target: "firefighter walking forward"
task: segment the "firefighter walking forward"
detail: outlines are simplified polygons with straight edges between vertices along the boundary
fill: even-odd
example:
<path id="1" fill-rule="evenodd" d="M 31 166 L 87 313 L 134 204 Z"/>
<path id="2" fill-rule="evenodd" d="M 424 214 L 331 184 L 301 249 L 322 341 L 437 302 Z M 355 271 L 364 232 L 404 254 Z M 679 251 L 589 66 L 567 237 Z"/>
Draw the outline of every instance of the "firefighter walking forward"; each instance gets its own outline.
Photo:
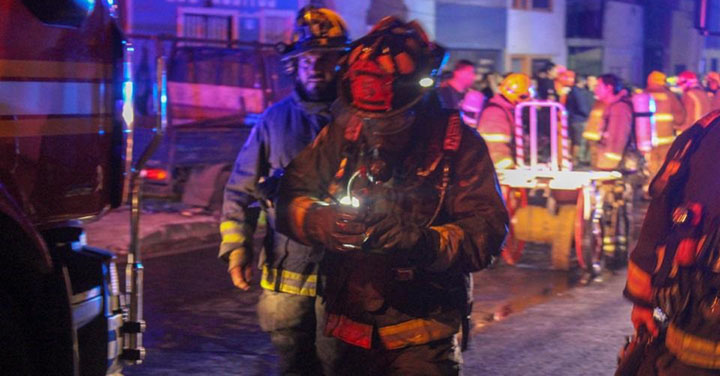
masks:
<path id="1" fill-rule="evenodd" d="M 714 111 L 681 134 L 672 145 L 666 161 L 650 187 L 652 199 L 642 227 L 638 245 L 631 254 L 624 295 L 634 303 L 631 319 L 637 330 L 643 326 L 661 341 L 657 349 L 646 353 L 639 365 L 637 375 L 720 375 L 720 304 L 720 201 L 716 198 L 720 187 L 720 177 L 717 173 L 717 151 L 720 147 L 720 111 Z M 653 318 L 654 308 L 660 308 L 668 318 L 666 330 L 659 330 L 661 326 Z"/>
<path id="2" fill-rule="evenodd" d="M 341 66 L 340 99 L 333 107 L 334 120 L 318 137 L 312 147 L 303 151 L 287 169 L 280 191 L 278 206 L 278 226 L 306 244 L 319 244 L 328 249 L 321 271 L 329 280 L 324 291 L 328 313 L 325 332 L 351 345 L 342 362 L 345 367 L 339 375 L 458 375 L 460 370 L 460 356 L 456 335 L 469 312 L 471 293 L 470 273 L 484 269 L 499 252 L 507 231 L 508 219 L 491 159 L 483 141 L 472 129 L 462 124 L 456 111 L 443 110 L 435 92 L 419 84 L 433 78 L 443 60 L 444 50 L 429 41 L 417 22 L 405 23 L 393 17 L 382 19 L 365 37 L 355 41 Z"/>
<path id="3" fill-rule="evenodd" d="M 261 328 L 270 333 L 271 340 L 280 356 L 279 371 L 284 375 L 306 375 L 331 374 L 341 342 L 325 336 L 318 329 L 324 315 L 322 303 L 316 296 L 319 285 L 317 270 L 323 251 L 291 240 L 274 230 L 275 218 L 274 202 L 282 170 L 330 121 L 329 105 L 336 96 L 335 66 L 349 44 L 344 21 L 334 12 L 324 8 L 305 7 L 299 12 L 293 36 L 293 44 L 288 47 L 283 58 L 289 70 L 295 73 L 296 85 L 294 93 L 267 109 L 255 126 L 238 156 L 231 176 L 225 189 L 221 228 L 222 236 L 219 257 L 229 263 L 229 272 L 235 286 L 242 290 L 249 290 L 253 267 L 253 237 L 261 205 L 266 210 L 268 226 L 262 254 L 258 257 L 262 273 L 260 285 L 263 289 L 257 309 Z"/>

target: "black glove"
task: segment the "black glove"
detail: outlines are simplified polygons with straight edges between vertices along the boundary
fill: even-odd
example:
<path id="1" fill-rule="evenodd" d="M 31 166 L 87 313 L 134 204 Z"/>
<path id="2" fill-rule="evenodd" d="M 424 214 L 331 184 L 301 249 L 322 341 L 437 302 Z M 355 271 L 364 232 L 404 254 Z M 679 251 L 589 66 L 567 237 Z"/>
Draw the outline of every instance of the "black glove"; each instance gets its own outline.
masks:
<path id="1" fill-rule="evenodd" d="M 307 212 L 303 226 L 305 234 L 314 243 L 319 244 L 330 250 L 339 251 L 360 250 L 366 238 L 366 224 L 362 221 L 360 213 L 356 208 L 334 205 L 325 205 L 315 204 Z"/>
<path id="2" fill-rule="evenodd" d="M 383 253 L 393 251 L 408 251 L 412 261 L 419 265 L 429 265 L 435 259 L 439 241 L 438 235 L 434 230 L 416 225 L 404 220 L 400 213 L 395 212 L 387 214 L 374 223 L 368 230 L 368 237 L 363 245 L 363 249 L 370 252 L 376 252 Z"/>

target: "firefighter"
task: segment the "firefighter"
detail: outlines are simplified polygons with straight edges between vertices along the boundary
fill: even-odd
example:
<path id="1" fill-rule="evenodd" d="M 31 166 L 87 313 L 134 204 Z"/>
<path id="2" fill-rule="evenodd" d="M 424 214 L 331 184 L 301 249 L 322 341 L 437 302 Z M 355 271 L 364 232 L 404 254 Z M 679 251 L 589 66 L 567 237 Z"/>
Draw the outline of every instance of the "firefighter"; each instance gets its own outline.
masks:
<path id="1" fill-rule="evenodd" d="M 654 106 L 649 106 L 652 116 L 644 119 L 649 120 L 649 132 L 643 131 L 644 134 L 649 134 L 650 146 L 649 152 L 646 156 L 648 163 L 648 168 L 651 180 L 656 175 L 663 163 L 671 145 L 675 137 L 675 130 L 683 124 L 685 116 L 685 110 L 682 104 L 675 94 L 670 91 L 666 85 L 666 75 L 658 71 L 652 71 L 647 78 L 647 86 L 645 91 L 653 101 Z M 646 128 L 637 126 L 638 133 Z M 639 121 L 643 117 L 637 117 Z"/>
<path id="2" fill-rule="evenodd" d="M 576 75 L 574 71 L 566 69 L 560 71 L 557 75 L 554 81 L 555 86 L 555 90 L 557 98 L 556 101 L 564 105 L 566 105 L 569 94 L 575 84 Z"/>
<path id="3" fill-rule="evenodd" d="M 622 168 L 621 163 L 630 139 L 630 135 L 632 130 L 633 110 L 628 98 L 627 91 L 623 89 L 621 80 L 613 74 L 604 74 L 598 78 L 598 82 L 594 91 L 597 100 L 591 111 L 589 120 L 583 136 L 587 141 L 590 149 L 592 170 L 618 170 Z"/>
<path id="4" fill-rule="evenodd" d="M 708 113 L 711 109 L 710 99 L 704 90 L 700 85 L 696 74 L 689 71 L 684 71 L 678 75 L 678 86 L 683 90 L 682 101 L 686 115 L 683 124 L 676 130 L 680 133 L 692 126 L 695 122 Z"/>
<path id="5" fill-rule="evenodd" d="M 331 372 L 338 341 L 315 332 L 317 324 L 321 319 L 322 306 L 320 299 L 316 299 L 318 287 L 317 270 L 322 251 L 294 241 L 275 231 L 275 211 L 273 207 L 278 183 L 285 167 L 330 121 L 329 105 L 336 97 L 335 68 L 341 55 L 346 51 L 349 44 L 346 24 L 339 15 L 328 9 L 309 6 L 299 10 L 292 36 L 292 44 L 286 46 L 283 59 L 295 79 L 295 89 L 293 93 L 267 109 L 253 129 L 238 156 L 231 176 L 225 188 L 221 227 L 222 239 L 218 256 L 229 264 L 228 268 L 233 284 L 241 290 L 249 290 L 253 271 L 253 237 L 261 205 L 267 215 L 267 232 L 259 262 L 262 272 L 260 284 L 263 289 L 257 309 L 261 328 L 270 334 L 271 340 L 280 356 L 280 374 L 305 375 L 321 374 L 319 359 L 326 374 Z"/>
<path id="6" fill-rule="evenodd" d="M 444 110 L 430 83 L 443 60 L 444 50 L 428 40 L 422 28 L 415 22 L 405 23 L 393 17 L 387 17 L 374 26 L 368 34 L 355 42 L 341 64 L 340 97 L 333 107 L 334 120 L 318 137 L 312 147 L 303 151 L 287 169 L 282 183 L 278 205 L 278 224 L 295 238 L 307 244 L 321 245 L 329 250 L 323 264 L 328 280 L 324 298 L 329 302 L 326 332 L 352 345 L 343 360 L 344 375 L 458 375 L 460 361 L 456 335 L 469 313 L 470 273 L 485 268 L 498 253 L 507 231 L 508 216 L 499 193 L 498 182 L 485 144 L 473 130 L 462 124 L 456 111 Z"/>
<path id="7" fill-rule="evenodd" d="M 717 151 L 720 147 L 720 111 L 713 111 L 681 134 L 672 145 L 665 163 L 651 185 L 652 200 L 646 214 L 637 245 L 630 257 L 627 280 L 624 294 L 633 304 L 631 320 L 636 329 L 645 328 L 660 341 L 653 351 L 645 351 L 635 375 L 720 375 L 720 356 L 716 349 L 720 348 L 720 282 L 720 252 L 720 201 L 716 198 L 720 187 L 720 177 L 717 173 Z M 653 312 L 657 307 L 668 317 L 666 331 L 653 317 Z"/>
<path id="8" fill-rule="evenodd" d="M 498 93 L 489 100 L 481 114 L 478 123 L 478 131 L 486 142 L 496 169 L 515 168 L 514 150 L 515 118 L 514 109 L 517 104 L 530 98 L 531 79 L 526 75 L 521 73 L 512 73 L 501 82 Z"/>

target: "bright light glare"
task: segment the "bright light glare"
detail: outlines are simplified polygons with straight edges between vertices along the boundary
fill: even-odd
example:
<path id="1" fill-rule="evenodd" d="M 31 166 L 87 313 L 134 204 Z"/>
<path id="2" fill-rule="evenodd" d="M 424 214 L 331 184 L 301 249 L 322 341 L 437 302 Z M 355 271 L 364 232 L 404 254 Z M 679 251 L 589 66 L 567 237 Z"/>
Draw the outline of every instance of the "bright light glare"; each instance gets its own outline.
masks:
<path id="1" fill-rule="evenodd" d="M 426 77 L 424 78 L 422 78 L 419 82 L 420 86 L 425 87 L 430 87 L 434 84 L 434 80 L 432 78 Z"/>

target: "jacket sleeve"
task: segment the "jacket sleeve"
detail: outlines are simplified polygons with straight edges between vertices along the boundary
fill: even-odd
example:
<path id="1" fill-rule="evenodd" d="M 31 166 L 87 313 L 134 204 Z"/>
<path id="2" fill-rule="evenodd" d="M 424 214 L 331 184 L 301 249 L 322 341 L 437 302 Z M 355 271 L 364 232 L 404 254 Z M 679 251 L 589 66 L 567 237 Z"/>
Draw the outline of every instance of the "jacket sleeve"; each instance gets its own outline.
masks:
<path id="1" fill-rule="evenodd" d="M 337 123 L 333 122 L 327 126 L 320 132 L 311 145 L 306 148 L 287 166 L 279 187 L 277 209 L 277 230 L 295 240 L 307 245 L 312 245 L 303 230 L 305 217 L 311 206 L 316 203 L 332 201 L 330 183 L 340 163 L 340 157 L 343 140 L 342 129 Z"/>
<path id="2" fill-rule="evenodd" d="M 222 239 L 220 247 L 219 258 L 227 261 L 230 253 L 236 249 L 243 248 L 252 255 L 253 236 L 257 223 L 259 208 L 252 208 L 251 204 L 255 203 L 258 194 L 257 185 L 259 178 L 267 175 L 269 170 L 267 141 L 267 124 L 263 116 L 252 129 L 248 138 L 238 154 L 230 177 L 225 187 L 220 228 Z"/>
<path id="3" fill-rule="evenodd" d="M 513 151 L 511 147 L 514 130 L 513 125 L 506 112 L 497 106 L 490 106 L 483 111 L 478 122 L 478 131 L 487 144 L 487 148 L 490 156 L 496 168 L 509 168 L 514 166 Z"/>
<path id="4" fill-rule="evenodd" d="M 433 271 L 442 271 L 454 266 L 458 267 L 465 272 L 474 272 L 482 269 L 490 263 L 493 257 L 499 255 L 508 229 L 508 214 L 502 198 L 496 174 L 485 143 L 482 139 L 465 127 L 463 127 L 461 146 L 454 158 L 454 173 L 450 183 L 445 209 L 449 216 L 449 223 L 431 227 L 438 235 L 439 243 L 434 260 L 426 269 Z"/>

